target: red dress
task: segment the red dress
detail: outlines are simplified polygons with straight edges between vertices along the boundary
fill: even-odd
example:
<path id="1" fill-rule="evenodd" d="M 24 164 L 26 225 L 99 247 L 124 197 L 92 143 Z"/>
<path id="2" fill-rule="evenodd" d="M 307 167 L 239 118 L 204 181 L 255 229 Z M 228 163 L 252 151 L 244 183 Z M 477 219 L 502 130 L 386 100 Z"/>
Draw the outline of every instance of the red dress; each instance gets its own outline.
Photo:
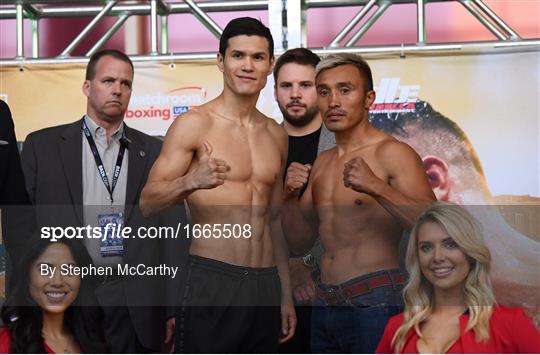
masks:
<path id="1" fill-rule="evenodd" d="M 11 353 L 11 335 L 8 327 L 1 327 L 0 330 L 0 354 L 7 354 Z M 44 340 L 43 339 L 46 353 L 49 354 L 55 354 L 55 352 L 46 344 Z"/>
<path id="2" fill-rule="evenodd" d="M 490 322 L 490 336 L 487 343 L 477 343 L 475 339 L 475 335 L 473 330 L 464 331 L 470 316 L 466 313 L 460 316 L 460 337 L 447 351 L 448 354 L 468 353 L 540 353 L 540 333 L 534 326 L 529 318 L 518 308 L 494 307 Z M 376 350 L 377 353 L 394 353 L 394 349 L 390 344 L 398 328 L 403 324 L 404 314 L 402 313 L 391 318 L 386 327 L 382 338 Z M 419 338 L 413 328 L 407 334 L 405 343 L 401 353 L 418 353 L 417 342 Z"/>

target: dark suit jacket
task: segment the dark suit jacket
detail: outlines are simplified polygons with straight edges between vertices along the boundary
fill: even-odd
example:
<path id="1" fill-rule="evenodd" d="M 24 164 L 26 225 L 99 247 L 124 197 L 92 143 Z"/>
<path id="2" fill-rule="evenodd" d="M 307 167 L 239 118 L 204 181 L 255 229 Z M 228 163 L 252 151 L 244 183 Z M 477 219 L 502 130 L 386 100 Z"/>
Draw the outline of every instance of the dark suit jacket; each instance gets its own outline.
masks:
<path id="1" fill-rule="evenodd" d="M 82 122 L 79 120 L 73 123 L 44 129 L 30 134 L 27 138 L 22 151 L 22 164 L 30 197 L 35 206 L 39 226 L 83 226 L 82 146 Z M 159 350 L 164 339 L 165 319 L 165 307 L 151 309 L 145 306 L 158 306 L 171 305 L 178 300 L 179 281 L 168 278 L 134 276 L 125 278 L 123 282 L 129 312 L 140 342 L 147 348 Z M 161 150 L 161 141 L 131 128 L 125 125 L 125 135 L 131 142 L 128 147 L 129 157 L 125 209 L 125 226 L 131 227 L 134 234 L 138 227 L 158 226 L 162 224 L 175 225 L 180 221 L 184 221 L 181 210 L 177 209 L 167 215 L 148 218 L 143 217 L 138 206 L 141 191 L 145 184 L 150 170 Z M 166 239 L 124 239 L 124 263 L 135 266 L 141 263 L 147 265 L 157 265 L 164 263 L 170 266 L 178 266 L 182 267 L 187 258 L 186 239 L 180 236 L 178 240 Z"/>
<path id="2" fill-rule="evenodd" d="M 23 247 L 26 241 L 31 235 L 34 229 L 33 210 L 27 193 L 19 155 L 12 117 L 9 108 L 6 103 L 0 100 L 0 140 L 4 142 L 0 142 L 0 209 L 2 209 L 2 233 L 6 249 L 13 260 L 19 260 L 23 252 Z"/>

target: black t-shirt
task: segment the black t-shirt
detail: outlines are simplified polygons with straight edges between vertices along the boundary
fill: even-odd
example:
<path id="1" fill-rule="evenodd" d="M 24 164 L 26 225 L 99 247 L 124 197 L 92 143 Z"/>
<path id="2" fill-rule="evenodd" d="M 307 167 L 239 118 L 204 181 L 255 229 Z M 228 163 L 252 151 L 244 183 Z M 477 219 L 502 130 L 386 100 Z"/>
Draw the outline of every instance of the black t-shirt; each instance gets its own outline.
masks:
<path id="1" fill-rule="evenodd" d="M 297 162 L 303 164 L 313 164 L 317 156 L 317 153 L 322 126 L 314 132 L 304 136 L 289 136 L 289 144 L 286 168 L 293 162 Z M 310 353 L 310 346 L 311 338 L 310 334 L 311 314 L 311 307 L 303 306 L 301 307 L 296 307 L 298 322 L 295 335 L 291 340 L 280 346 L 280 353 Z M 303 194 L 305 188 L 300 192 Z"/>
<path id="2" fill-rule="evenodd" d="M 289 136 L 289 143 L 286 170 L 292 162 L 297 162 L 303 164 L 313 164 L 317 156 L 317 153 L 321 131 L 322 125 L 318 130 L 314 132 L 304 136 Z"/>

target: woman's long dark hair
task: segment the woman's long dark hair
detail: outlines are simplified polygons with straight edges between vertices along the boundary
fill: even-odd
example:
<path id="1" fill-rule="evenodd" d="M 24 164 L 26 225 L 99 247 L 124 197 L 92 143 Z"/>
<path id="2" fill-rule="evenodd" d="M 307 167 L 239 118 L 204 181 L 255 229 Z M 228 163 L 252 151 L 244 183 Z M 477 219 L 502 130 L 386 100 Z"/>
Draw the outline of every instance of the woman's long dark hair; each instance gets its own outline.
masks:
<path id="1" fill-rule="evenodd" d="M 46 353 L 42 336 L 43 315 L 40 307 L 32 298 L 29 291 L 29 275 L 30 269 L 33 264 L 51 243 L 48 239 L 33 238 L 27 245 L 25 256 L 18 262 L 11 281 L 11 290 L 2 308 L 1 316 L 4 323 L 9 329 L 11 337 L 11 353 Z M 102 330 L 101 321 L 102 315 L 94 294 L 95 282 L 91 277 L 86 276 L 81 279 L 79 292 L 75 300 L 65 311 L 64 322 L 69 328 L 83 353 L 101 353 L 108 352 Z M 55 242 L 65 244 L 70 250 L 75 261 L 78 266 L 87 266 L 93 263 L 85 247 L 79 240 L 62 239 Z"/>

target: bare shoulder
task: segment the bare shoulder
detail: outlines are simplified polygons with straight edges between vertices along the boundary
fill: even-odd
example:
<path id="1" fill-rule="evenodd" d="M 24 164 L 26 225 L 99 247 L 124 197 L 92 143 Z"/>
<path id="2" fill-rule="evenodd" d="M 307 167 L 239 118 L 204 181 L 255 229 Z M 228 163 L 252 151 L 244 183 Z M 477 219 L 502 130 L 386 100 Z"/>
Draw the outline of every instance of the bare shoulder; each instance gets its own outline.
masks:
<path id="1" fill-rule="evenodd" d="M 388 135 L 385 139 L 378 143 L 375 152 L 376 157 L 382 161 L 394 165 L 396 164 L 401 165 L 406 164 L 412 161 L 416 161 L 420 160 L 420 158 L 414 149 L 407 144 L 399 141 L 391 136 Z"/>
<path id="2" fill-rule="evenodd" d="M 148 181 L 171 181 L 185 174 L 191 162 L 193 155 L 196 151 L 203 143 L 206 131 L 211 123 L 211 119 L 205 112 L 205 107 L 196 107 L 177 117 L 167 132 L 163 144 L 160 154 L 149 175 Z"/>
<path id="3" fill-rule="evenodd" d="M 196 129 L 210 124 L 211 119 L 211 114 L 209 113 L 207 108 L 203 105 L 204 106 L 194 107 L 187 112 L 176 117 L 173 123 L 169 129 L 169 131 L 173 130 L 174 131 L 178 130 L 180 126 L 180 128 L 184 128 L 188 127 L 191 129 Z"/>
<path id="4" fill-rule="evenodd" d="M 288 139 L 288 136 L 284 128 L 273 119 L 264 115 L 262 115 L 262 116 L 265 120 L 267 127 L 271 134 L 280 139 L 284 139 L 284 138 Z"/>
<path id="5" fill-rule="evenodd" d="M 213 121 L 206 107 L 203 106 L 199 107 L 194 107 L 187 112 L 175 118 L 175 120 L 166 133 L 164 145 L 171 145 L 169 144 L 177 145 L 198 146 L 201 137 L 211 126 Z"/>
<path id="6" fill-rule="evenodd" d="M 327 166 L 328 163 L 332 158 L 336 156 L 337 147 L 333 147 L 318 154 L 314 163 L 313 164 L 313 172 L 318 171 L 320 166 Z"/>
<path id="7" fill-rule="evenodd" d="M 263 121 L 268 131 L 279 145 L 286 148 L 288 143 L 288 136 L 284 128 L 280 125 L 272 118 L 268 117 L 261 113 L 260 117 Z"/>
<path id="8" fill-rule="evenodd" d="M 323 162 L 327 161 L 330 159 L 335 156 L 336 156 L 337 147 L 332 147 L 332 148 L 325 150 L 318 154 L 314 164 L 318 162 L 316 161 Z"/>

